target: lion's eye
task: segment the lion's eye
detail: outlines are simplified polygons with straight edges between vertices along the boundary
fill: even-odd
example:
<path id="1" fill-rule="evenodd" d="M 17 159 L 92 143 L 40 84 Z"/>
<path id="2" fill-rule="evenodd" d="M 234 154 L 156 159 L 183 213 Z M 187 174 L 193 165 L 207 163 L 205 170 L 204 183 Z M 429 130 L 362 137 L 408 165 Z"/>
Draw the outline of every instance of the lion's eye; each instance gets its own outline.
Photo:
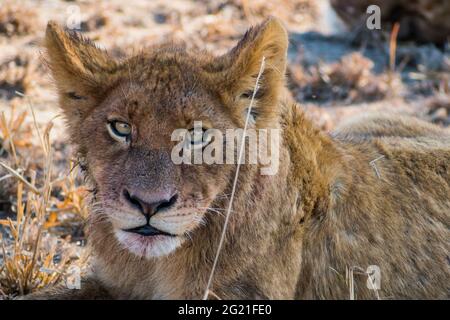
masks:
<path id="1" fill-rule="evenodd" d="M 200 129 L 194 130 L 196 129 L 192 129 L 188 131 L 187 140 L 188 144 L 191 148 L 196 149 L 203 148 L 211 142 L 212 138 L 204 129 Z"/>
<path id="2" fill-rule="evenodd" d="M 107 127 L 109 133 L 113 139 L 120 142 L 124 142 L 128 141 L 131 133 L 131 126 L 127 123 L 119 121 L 110 121 L 112 122 L 108 122 Z"/>

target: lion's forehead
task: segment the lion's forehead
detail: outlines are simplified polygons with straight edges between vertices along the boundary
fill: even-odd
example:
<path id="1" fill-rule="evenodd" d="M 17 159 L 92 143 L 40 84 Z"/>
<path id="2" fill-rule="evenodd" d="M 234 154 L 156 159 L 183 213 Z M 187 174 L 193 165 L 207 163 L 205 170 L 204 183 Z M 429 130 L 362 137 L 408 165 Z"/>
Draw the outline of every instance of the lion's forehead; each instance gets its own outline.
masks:
<path id="1" fill-rule="evenodd" d="M 147 85 L 152 84 L 156 87 L 164 87 L 168 85 L 176 84 L 182 87 L 190 87 L 194 83 L 205 81 L 204 64 L 203 59 L 199 59 L 193 54 L 186 51 L 179 51 L 175 52 L 169 51 L 154 52 L 150 51 L 131 58 L 122 64 L 122 73 L 127 76 L 136 81 L 140 81 Z"/>

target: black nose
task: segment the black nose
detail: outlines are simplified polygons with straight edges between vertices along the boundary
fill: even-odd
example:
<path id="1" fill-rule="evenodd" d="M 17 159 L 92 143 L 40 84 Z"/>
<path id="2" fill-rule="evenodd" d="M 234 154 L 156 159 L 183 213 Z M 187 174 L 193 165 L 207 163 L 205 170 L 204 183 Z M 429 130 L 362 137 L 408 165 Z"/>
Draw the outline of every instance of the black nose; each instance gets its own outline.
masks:
<path id="1" fill-rule="evenodd" d="M 124 189 L 123 193 L 126 200 L 133 206 L 139 209 L 142 214 L 148 219 L 153 215 L 162 210 L 171 208 L 176 202 L 178 197 L 177 193 L 168 199 L 164 199 L 164 198 L 156 200 L 155 199 L 149 200 L 141 199 L 144 197 L 139 197 L 136 195 L 131 194 L 128 190 Z"/>

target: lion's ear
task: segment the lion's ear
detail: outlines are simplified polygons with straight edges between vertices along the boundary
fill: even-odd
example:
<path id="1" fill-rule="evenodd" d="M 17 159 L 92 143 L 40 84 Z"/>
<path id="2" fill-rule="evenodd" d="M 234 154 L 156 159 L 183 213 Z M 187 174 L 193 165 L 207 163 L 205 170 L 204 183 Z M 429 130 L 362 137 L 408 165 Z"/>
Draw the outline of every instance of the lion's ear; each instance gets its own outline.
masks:
<path id="1" fill-rule="evenodd" d="M 84 105 L 94 105 L 96 101 L 110 83 L 115 70 L 117 69 L 117 63 L 107 55 L 105 51 L 98 48 L 89 40 L 81 36 L 75 32 L 64 30 L 54 22 L 50 21 L 47 26 L 44 45 L 46 49 L 46 61 L 49 66 L 57 86 L 60 98 L 60 104 L 64 111 L 69 113 L 73 112 L 82 113 Z"/>
<path id="2" fill-rule="evenodd" d="M 223 69 L 221 71 L 224 80 L 222 87 L 235 99 L 251 99 L 257 76 L 260 70 L 263 57 L 265 62 L 264 69 L 259 85 L 260 86 L 256 96 L 259 108 L 258 112 L 275 112 L 274 106 L 284 85 L 287 58 L 288 38 L 287 32 L 282 23 L 276 18 L 270 18 L 261 24 L 248 30 L 242 40 L 228 53 L 220 58 L 220 63 Z M 265 105 L 267 110 L 261 110 Z"/>

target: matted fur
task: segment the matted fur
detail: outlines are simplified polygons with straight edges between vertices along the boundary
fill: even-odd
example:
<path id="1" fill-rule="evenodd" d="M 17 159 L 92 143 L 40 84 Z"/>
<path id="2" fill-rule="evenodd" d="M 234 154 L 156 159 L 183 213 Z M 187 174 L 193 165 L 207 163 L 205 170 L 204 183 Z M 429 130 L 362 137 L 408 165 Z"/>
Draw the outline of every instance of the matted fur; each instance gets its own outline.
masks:
<path id="1" fill-rule="evenodd" d="M 28 298 L 72 299 L 168 299 L 175 298 L 200 299 L 204 292 L 224 221 L 223 215 L 236 165 L 173 166 L 168 155 L 173 145 L 169 135 L 175 128 L 188 127 L 193 120 L 201 120 L 218 129 L 242 127 L 249 96 L 244 93 L 252 89 L 262 56 L 266 57 L 267 66 L 263 76 L 262 93 L 256 104 L 257 117 L 255 126 L 259 128 L 281 128 L 283 133 L 278 175 L 262 177 L 256 165 L 242 165 L 229 226 L 211 289 L 218 296 L 225 299 L 347 299 L 350 292 L 344 275 L 348 268 L 375 265 L 381 268 L 381 289 L 379 293 L 382 298 L 449 298 L 450 135 L 447 131 L 415 119 L 399 116 L 362 118 L 329 135 L 315 128 L 298 106 L 284 99 L 284 77 L 288 39 L 286 31 L 279 21 L 273 18 L 252 29 L 236 47 L 224 56 L 215 57 L 205 52 L 191 52 L 178 45 L 157 46 L 121 62 L 115 61 L 88 41 L 49 22 L 46 37 L 47 57 L 59 91 L 60 103 L 68 122 L 71 138 L 86 166 L 86 174 L 93 186 L 97 206 L 93 205 L 89 226 L 89 243 L 93 251 L 93 274 L 83 281 L 81 290 L 70 290 L 59 287 L 34 294 Z M 188 234 L 179 246 L 168 255 L 149 257 L 130 252 L 116 237 L 117 226 L 135 225 L 141 217 L 121 203 L 120 190 L 124 185 L 147 195 L 166 190 L 177 190 L 181 197 L 172 216 L 177 227 Z M 119 145 L 108 136 L 105 124 L 111 114 L 125 118 L 134 125 L 133 140 L 128 147 Z M 356 297 L 360 299 L 375 299 L 375 292 L 366 288 L 366 276 L 354 276 Z"/>

